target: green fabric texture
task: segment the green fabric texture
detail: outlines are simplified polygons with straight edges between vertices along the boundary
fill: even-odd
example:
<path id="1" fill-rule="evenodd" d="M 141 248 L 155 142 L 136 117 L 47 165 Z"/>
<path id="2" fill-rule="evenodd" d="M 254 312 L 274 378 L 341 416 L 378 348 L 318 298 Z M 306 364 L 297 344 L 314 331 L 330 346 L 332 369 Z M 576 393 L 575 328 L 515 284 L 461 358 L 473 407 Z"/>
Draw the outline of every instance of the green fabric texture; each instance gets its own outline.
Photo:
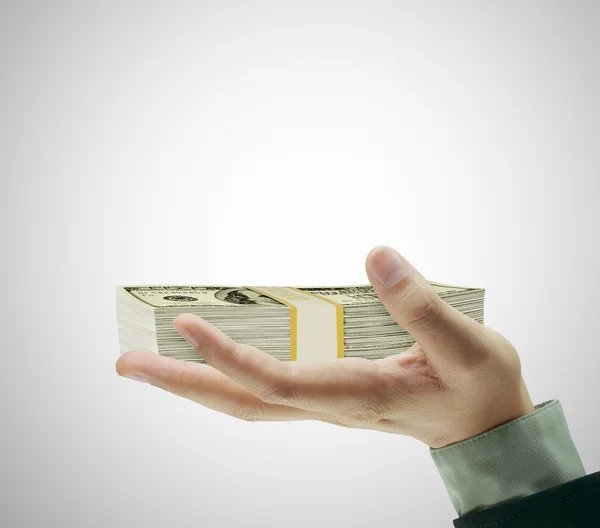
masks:
<path id="1" fill-rule="evenodd" d="M 456 511 L 461 516 L 534 494 L 585 475 L 585 470 L 569 431 L 559 400 L 551 400 L 535 406 L 535 411 L 476 436 L 439 449 L 430 449 L 431 455 L 442 477 Z"/>

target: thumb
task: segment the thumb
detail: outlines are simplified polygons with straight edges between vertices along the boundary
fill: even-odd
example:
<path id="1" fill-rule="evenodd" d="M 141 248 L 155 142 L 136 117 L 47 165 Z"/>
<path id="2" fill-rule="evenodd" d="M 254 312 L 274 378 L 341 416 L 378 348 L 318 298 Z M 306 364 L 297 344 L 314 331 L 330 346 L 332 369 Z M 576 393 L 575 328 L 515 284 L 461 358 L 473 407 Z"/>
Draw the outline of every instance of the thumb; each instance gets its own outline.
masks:
<path id="1" fill-rule="evenodd" d="M 379 246 L 371 250 L 366 260 L 366 272 L 376 293 L 389 313 L 400 326 L 412 335 L 433 362 L 439 365 L 444 363 L 453 364 L 469 362 L 486 347 L 474 346 L 475 342 L 480 344 L 484 337 L 484 327 L 452 307 L 440 297 L 428 281 L 405 259 L 395 250 L 386 246 Z"/>

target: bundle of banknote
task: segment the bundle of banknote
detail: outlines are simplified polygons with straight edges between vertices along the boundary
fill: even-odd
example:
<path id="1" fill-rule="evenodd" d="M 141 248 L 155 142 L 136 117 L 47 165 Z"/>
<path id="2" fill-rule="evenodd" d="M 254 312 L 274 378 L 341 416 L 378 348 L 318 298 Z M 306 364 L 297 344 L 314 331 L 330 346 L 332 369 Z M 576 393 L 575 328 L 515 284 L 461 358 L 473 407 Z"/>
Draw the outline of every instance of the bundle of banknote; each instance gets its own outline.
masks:
<path id="1" fill-rule="evenodd" d="M 116 291 L 118 334 L 121 354 L 131 350 L 145 350 L 178 359 L 205 362 L 173 327 L 173 320 L 179 313 L 192 313 L 201 317 L 235 340 L 258 348 L 280 360 L 295 360 L 296 341 L 299 337 L 297 323 L 302 319 L 304 336 L 314 329 L 305 325 L 315 325 L 313 334 L 323 331 L 319 325 L 320 312 L 313 317 L 296 317 L 294 303 L 264 291 L 277 291 L 276 286 L 271 288 L 242 286 L 118 286 Z M 284 288 L 297 292 L 300 300 L 302 296 L 318 299 L 333 305 L 337 315 L 338 357 L 361 357 L 369 359 L 381 358 L 404 351 L 415 342 L 414 338 L 394 321 L 375 293 L 371 285 Z M 443 300 L 477 322 L 484 323 L 484 289 L 454 286 L 431 282 L 432 286 Z M 317 334 L 315 343 L 319 343 Z"/>

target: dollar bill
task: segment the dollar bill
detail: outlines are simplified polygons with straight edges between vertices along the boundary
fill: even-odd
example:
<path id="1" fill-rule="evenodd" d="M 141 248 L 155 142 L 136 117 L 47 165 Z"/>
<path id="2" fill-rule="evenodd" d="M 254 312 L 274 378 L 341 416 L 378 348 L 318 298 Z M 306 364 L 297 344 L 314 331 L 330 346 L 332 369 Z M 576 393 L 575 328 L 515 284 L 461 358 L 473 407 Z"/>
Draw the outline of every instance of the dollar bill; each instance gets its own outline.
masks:
<path id="1" fill-rule="evenodd" d="M 242 286 L 132 286 L 124 288 L 128 293 L 140 300 L 154 307 L 217 306 L 285 306 L 281 302 Z M 380 302 L 371 284 L 363 285 L 323 287 L 296 287 L 301 291 L 322 296 L 345 306 L 360 305 L 372 305 Z M 459 292 L 478 291 L 478 289 L 431 283 L 435 291 L 440 295 Z"/>

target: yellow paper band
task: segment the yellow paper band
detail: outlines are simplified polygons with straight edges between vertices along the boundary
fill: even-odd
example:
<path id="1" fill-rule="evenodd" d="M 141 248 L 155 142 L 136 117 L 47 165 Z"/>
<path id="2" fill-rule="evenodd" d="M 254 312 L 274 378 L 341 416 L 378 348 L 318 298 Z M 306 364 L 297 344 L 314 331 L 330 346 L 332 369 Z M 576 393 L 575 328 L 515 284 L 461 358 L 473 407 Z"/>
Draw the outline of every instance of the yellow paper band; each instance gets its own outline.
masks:
<path id="1" fill-rule="evenodd" d="M 293 287 L 264 287 L 244 286 L 244 287 L 278 301 L 290 308 L 290 360 L 295 361 L 301 360 L 320 361 L 326 361 L 344 357 L 344 325 L 343 306 L 323 296 L 309 293 Z"/>
<path id="2" fill-rule="evenodd" d="M 313 297 L 317 297 L 335 306 L 336 310 L 336 323 L 337 345 L 337 358 L 344 358 L 344 314 L 343 305 L 337 303 L 332 300 L 320 295 L 312 293 L 306 292 L 301 292 L 303 293 L 312 295 Z M 289 287 L 298 291 L 302 291 L 295 288 Z"/>

